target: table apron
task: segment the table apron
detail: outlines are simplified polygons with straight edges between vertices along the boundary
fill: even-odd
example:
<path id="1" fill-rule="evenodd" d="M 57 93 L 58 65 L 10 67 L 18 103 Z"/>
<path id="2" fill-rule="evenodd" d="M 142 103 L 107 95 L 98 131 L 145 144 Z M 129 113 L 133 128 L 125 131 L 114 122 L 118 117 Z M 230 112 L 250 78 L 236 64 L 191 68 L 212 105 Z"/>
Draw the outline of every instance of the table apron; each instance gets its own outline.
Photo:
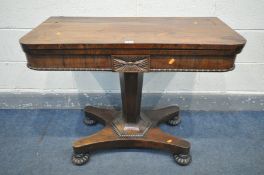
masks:
<path id="1" fill-rule="evenodd" d="M 126 72 L 148 72 L 171 71 L 190 71 L 190 72 L 194 71 L 203 72 L 203 71 L 210 72 L 223 72 L 233 70 L 236 55 L 87 55 L 79 54 L 81 55 L 71 54 L 34 54 L 26 53 L 29 68 L 37 70 L 60 71 L 66 70 L 77 71 L 103 71 Z"/>

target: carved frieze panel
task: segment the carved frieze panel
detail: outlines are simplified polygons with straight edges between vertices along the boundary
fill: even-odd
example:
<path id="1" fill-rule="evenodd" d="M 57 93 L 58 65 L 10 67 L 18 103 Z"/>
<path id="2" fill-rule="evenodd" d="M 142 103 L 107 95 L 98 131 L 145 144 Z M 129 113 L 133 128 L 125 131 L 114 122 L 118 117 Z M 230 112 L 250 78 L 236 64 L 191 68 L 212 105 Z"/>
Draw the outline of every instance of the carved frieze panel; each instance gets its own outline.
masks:
<path id="1" fill-rule="evenodd" d="M 149 55 L 112 55 L 112 67 L 113 71 L 120 72 L 148 72 L 149 70 L 150 65 L 149 60 Z"/>

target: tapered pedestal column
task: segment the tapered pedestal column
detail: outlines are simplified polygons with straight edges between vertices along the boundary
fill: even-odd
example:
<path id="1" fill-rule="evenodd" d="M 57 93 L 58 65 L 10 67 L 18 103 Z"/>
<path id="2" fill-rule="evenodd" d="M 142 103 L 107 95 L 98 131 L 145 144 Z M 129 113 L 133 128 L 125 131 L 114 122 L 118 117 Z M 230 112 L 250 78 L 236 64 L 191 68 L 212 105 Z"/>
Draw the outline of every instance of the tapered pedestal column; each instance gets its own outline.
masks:
<path id="1" fill-rule="evenodd" d="M 120 111 L 109 109 L 96 108 L 88 105 L 85 109 L 85 123 L 89 125 L 98 122 L 102 122 L 105 126 L 102 130 L 92 135 L 74 142 L 73 146 L 74 152 L 72 158 L 72 162 L 77 165 L 84 165 L 89 159 L 90 152 L 101 149 L 124 148 L 149 148 L 166 150 L 172 153 L 177 163 L 181 165 L 187 165 L 191 162 L 190 149 L 190 143 L 184 140 L 168 134 L 160 130 L 158 126 L 161 122 L 166 122 L 171 125 L 176 125 L 180 122 L 179 113 L 179 108 L 176 106 L 172 106 L 160 109 L 153 110 L 141 111 L 141 99 L 142 93 L 143 73 L 120 73 L 120 78 L 122 102 L 122 110 Z"/>

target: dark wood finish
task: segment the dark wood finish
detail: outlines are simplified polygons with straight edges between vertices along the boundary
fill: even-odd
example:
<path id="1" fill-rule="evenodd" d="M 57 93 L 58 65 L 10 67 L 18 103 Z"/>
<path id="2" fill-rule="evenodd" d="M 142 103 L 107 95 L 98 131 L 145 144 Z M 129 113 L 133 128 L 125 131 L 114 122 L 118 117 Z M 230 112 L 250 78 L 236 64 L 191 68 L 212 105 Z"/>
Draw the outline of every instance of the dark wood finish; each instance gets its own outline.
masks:
<path id="1" fill-rule="evenodd" d="M 136 123 L 139 121 L 141 108 L 140 110 L 141 104 L 142 89 L 143 79 L 143 73 L 120 73 L 120 84 L 121 88 L 122 106 L 122 115 L 126 122 L 131 123 Z"/>
<path id="2" fill-rule="evenodd" d="M 122 111 L 117 111 L 113 109 L 106 109 L 89 106 L 85 107 L 86 121 L 90 121 L 87 124 L 92 125 L 96 121 L 100 122 L 106 126 L 100 131 L 90 136 L 81 139 L 73 143 L 74 155 L 83 155 L 79 157 L 73 156 L 73 163 L 80 165 L 86 163 L 89 159 L 88 154 L 94 151 L 102 149 L 125 148 L 148 148 L 166 150 L 171 152 L 175 157 L 176 162 L 181 165 L 185 165 L 189 164 L 191 160 L 190 153 L 190 143 L 182 139 L 165 133 L 160 130 L 158 126 L 160 123 L 169 121 L 179 117 L 179 106 L 172 106 L 160 109 L 143 111 L 140 110 L 141 97 L 142 93 L 143 73 L 132 73 L 120 73 L 120 79 L 122 102 Z M 129 133 L 129 129 L 133 133 L 135 129 L 138 130 L 141 128 L 140 123 L 143 115 L 149 120 L 150 124 L 143 136 L 136 136 L 132 135 L 123 137 L 116 133 L 117 132 L 113 127 L 116 119 L 121 115 L 124 120 L 124 127 L 121 129 Z M 182 155 L 188 157 L 186 158 L 178 157 Z"/>
<path id="3" fill-rule="evenodd" d="M 112 55 L 112 67 L 113 71 L 120 72 L 148 72 L 149 70 L 150 64 L 150 60 L 149 55 Z"/>
<path id="4" fill-rule="evenodd" d="M 212 71 L 210 72 L 216 71 L 223 72 L 231 70 L 234 68 L 235 55 L 219 56 L 204 56 L 196 55 L 192 56 L 178 55 L 166 56 L 158 55 L 154 55 L 150 57 L 149 72 L 168 71 Z M 96 70 L 105 71 L 115 71 L 112 67 L 112 61 L 111 56 L 99 56 L 83 55 L 79 56 L 73 55 L 53 55 L 43 54 L 41 55 L 27 55 L 28 63 L 28 67 L 32 69 L 39 70 L 88 70 L 92 71 Z"/>
<path id="5" fill-rule="evenodd" d="M 37 70 L 90 70 L 113 71 L 112 66 L 112 55 L 150 55 L 150 67 L 149 71 L 225 71 L 232 70 L 234 66 L 235 56 L 242 50 L 246 40 L 217 18 L 208 17 L 204 18 L 178 18 L 174 17 L 160 18 L 147 17 L 141 18 L 128 17 L 126 18 L 115 17 L 111 18 L 104 18 L 92 17 L 88 18 L 72 17 L 51 17 L 39 26 L 19 40 L 27 56 L 28 62 L 28 67 Z"/>
<path id="6" fill-rule="evenodd" d="M 20 40 L 22 46 L 26 49 L 73 49 L 106 48 L 134 48 L 165 49 L 215 49 L 240 50 L 246 41 L 238 34 L 217 18 L 211 17 L 195 17 L 197 18 L 183 17 L 180 18 L 176 17 L 159 18 L 147 17 L 112 17 L 108 18 L 100 17 L 51 17 Z M 132 43 L 128 41 L 134 41 Z"/>
<path id="7" fill-rule="evenodd" d="M 163 122 L 167 121 L 172 118 L 176 115 L 178 115 L 179 109 L 177 106 L 172 106 L 160 109 L 145 111 L 144 112 L 149 119 L 153 122 L 151 127 L 144 137 L 133 137 L 121 138 L 113 131 L 112 126 L 112 122 L 121 112 L 111 109 L 105 109 L 89 106 L 85 108 L 85 111 L 91 118 L 104 124 L 105 126 L 102 130 L 90 136 L 86 137 L 74 142 L 73 147 L 75 153 L 93 152 L 93 151 L 101 149 L 120 148 L 149 148 L 166 150 L 171 152 L 174 154 L 189 154 L 190 148 L 190 143 L 182 139 L 169 134 L 165 133 L 159 129 L 158 125 Z"/>
<path id="8" fill-rule="evenodd" d="M 173 126 L 180 123 L 178 106 L 173 106 L 161 109 L 145 111 L 140 109 L 142 90 L 143 72 L 172 71 L 205 71 L 212 72 L 217 71 L 221 72 L 233 70 L 236 56 L 240 52 L 246 43 L 245 39 L 217 18 L 208 17 L 204 18 L 193 18 L 187 17 L 183 18 L 169 17 L 164 18 L 150 17 L 128 17 L 124 18 L 118 17 L 105 18 L 101 17 L 51 17 L 32 31 L 20 39 L 20 43 L 26 55 L 29 68 L 39 70 L 88 70 L 111 71 L 119 72 L 122 98 L 122 111 L 95 108 L 90 106 L 85 108 L 86 117 L 84 121 L 88 126 L 100 121 L 105 125 L 104 129 L 95 134 L 77 141 L 73 145 L 74 153 L 71 161 L 77 165 L 81 165 L 89 161 L 89 153 L 98 149 L 121 148 L 150 148 L 167 150 L 173 153 L 175 161 L 182 166 L 191 163 L 190 148 L 190 143 L 184 140 L 162 132 L 158 127 L 158 123 L 165 122 Z"/>

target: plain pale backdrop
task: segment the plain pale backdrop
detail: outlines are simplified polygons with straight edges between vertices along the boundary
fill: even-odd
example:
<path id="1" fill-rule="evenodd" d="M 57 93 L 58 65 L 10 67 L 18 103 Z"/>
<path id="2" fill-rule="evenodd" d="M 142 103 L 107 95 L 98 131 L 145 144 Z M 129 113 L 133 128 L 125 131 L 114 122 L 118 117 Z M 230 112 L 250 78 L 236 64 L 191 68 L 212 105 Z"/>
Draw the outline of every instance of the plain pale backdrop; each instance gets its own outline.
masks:
<path id="1" fill-rule="evenodd" d="M 119 92 L 119 81 L 117 73 L 107 72 L 45 72 L 29 70 L 26 66 L 26 58 L 19 45 L 19 38 L 50 16 L 104 16 L 108 17 L 113 16 L 214 16 L 218 17 L 247 39 L 247 43 L 241 54 L 239 54 L 236 60 L 236 67 L 234 71 L 222 73 L 145 73 L 143 92 L 168 92 L 172 93 L 177 92 L 191 93 L 236 94 L 264 94 L 264 0 L 258 0 L 166 0 L 74 0 L 0 0 L 0 92 L 39 92 L 43 93 L 58 92 Z"/>

